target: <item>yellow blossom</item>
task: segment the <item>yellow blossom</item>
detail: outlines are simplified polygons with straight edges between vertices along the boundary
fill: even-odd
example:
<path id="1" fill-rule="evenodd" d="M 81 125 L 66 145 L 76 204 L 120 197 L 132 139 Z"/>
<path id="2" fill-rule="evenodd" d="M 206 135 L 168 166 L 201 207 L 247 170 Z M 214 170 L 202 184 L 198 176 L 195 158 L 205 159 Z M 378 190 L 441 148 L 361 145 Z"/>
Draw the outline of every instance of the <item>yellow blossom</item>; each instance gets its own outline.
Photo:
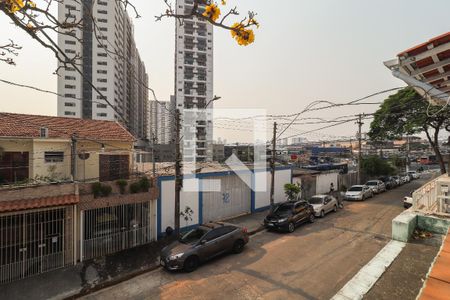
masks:
<path id="1" fill-rule="evenodd" d="M 239 23 L 236 23 L 232 25 L 231 36 L 237 41 L 239 45 L 246 46 L 254 42 L 255 38 L 254 32 L 250 29 L 246 29 L 243 24 Z"/>
<path id="2" fill-rule="evenodd" d="M 3 0 L 0 2 L 4 2 L 7 9 L 10 13 L 14 13 L 22 9 L 23 8 L 28 5 L 30 7 L 36 7 L 35 3 L 31 1 L 17 0 Z"/>
<path id="3" fill-rule="evenodd" d="M 202 15 L 210 19 L 215 22 L 219 17 L 221 13 L 220 9 L 216 4 L 212 3 L 212 4 L 206 6 L 205 9 L 204 13 Z"/>

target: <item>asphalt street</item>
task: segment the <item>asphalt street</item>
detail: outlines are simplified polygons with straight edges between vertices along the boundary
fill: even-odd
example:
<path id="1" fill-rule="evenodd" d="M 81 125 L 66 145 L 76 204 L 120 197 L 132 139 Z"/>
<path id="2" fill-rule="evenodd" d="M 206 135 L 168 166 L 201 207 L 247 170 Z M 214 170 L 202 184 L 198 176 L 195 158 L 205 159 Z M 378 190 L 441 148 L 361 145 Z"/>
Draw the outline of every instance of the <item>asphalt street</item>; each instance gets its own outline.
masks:
<path id="1" fill-rule="evenodd" d="M 345 202 L 344 209 L 327 215 L 322 219 L 317 219 L 315 223 L 302 225 L 292 234 L 263 231 L 253 236 L 243 253 L 236 255 L 227 255 L 214 260 L 202 266 L 194 273 L 172 273 L 159 269 L 89 295 L 84 299 L 225 299 L 329 299 L 334 295 L 367 263 L 390 241 L 392 219 L 403 211 L 402 198 L 423 184 L 427 178 L 423 178 L 376 196 L 363 202 Z"/>

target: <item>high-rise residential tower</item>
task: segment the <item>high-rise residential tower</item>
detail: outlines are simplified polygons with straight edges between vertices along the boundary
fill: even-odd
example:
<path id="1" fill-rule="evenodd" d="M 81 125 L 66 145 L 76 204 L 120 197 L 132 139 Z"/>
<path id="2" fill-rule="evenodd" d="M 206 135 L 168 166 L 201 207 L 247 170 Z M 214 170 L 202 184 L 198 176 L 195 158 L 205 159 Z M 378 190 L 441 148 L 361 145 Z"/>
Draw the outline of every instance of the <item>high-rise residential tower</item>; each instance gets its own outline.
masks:
<path id="1" fill-rule="evenodd" d="M 185 19 L 182 24 L 176 22 L 175 88 L 176 108 L 180 110 L 182 114 L 183 126 L 183 156 L 184 160 L 207 161 L 212 161 L 212 151 L 213 127 L 211 113 L 205 113 L 205 108 L 212 109 L 213 103 L 208 104 L 213 97 L 213 26 L 204 20 L 193 17 L 192 19 Z M 193 0 L 176 0 L 176 14 L 189 14 L 192 10 L 193 4 Z M 201 4 L 200 9 L 204 8 Z"/>
<path id="2" fill-rule="evenodd" d="M 150 125 L 151 123 L 150 134 L 153 141 L 157 144 L 173 144 L 173 137 L 172 133 L 174 129 L 174 115 L 173 110 L 174 103 L 165 101 L 150 101 Z"/>
<path id="3" fill-rule="evenodd" d="M 58 83 L 58 116 L 90 119 L 119 121 L 132 133 L 138 138 L 149 139 L 149 113 L 148 90 L 148 76 L 135 44 L 133 23 L 120 1 L 70 0 L 62 0 L 59 4 L 58 18 L 60 22 L 78 22 L 83 19 L 82 28 L 73 30 L 58 36 L 58 45 L 69 58 L 77 58 L 78 67 L 81 71 L 82 75 L 77 72 L 73 66 L 60 64 Z M 92 88 L 89 83 L 93 84 L 99 91 Z"/>

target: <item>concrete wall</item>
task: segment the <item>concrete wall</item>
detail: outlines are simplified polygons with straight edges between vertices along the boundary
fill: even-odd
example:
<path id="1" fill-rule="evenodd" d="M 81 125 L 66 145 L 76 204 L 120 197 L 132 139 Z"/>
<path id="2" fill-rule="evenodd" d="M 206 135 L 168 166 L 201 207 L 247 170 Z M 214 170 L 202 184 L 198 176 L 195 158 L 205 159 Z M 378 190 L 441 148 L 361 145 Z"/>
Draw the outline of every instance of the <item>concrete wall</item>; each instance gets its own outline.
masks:
<path id="1" fill-rule="evenodd" d="M 333 183 L 335 191 L 338 187 L 338 173 L 323 173 L 316 176 L 316 194 L 322 194 L 327 193 L 330 191 L 330 187 L 331 183 Z"/>
<path id="2" fill-rule="evenodd" d="M 82 160 L 77 155 L 76 165 L 77 163 L 77 173 L 76 180 L 85 181 L 92 181 L 98 180 L 99 176 L 99 158 L 100 154 L 114 154 L 129 155 L 130 159 L 130 172 L 132 167 L 132 158 L 131 151 L 133 147 L 133 143 L 127 142 L 104 142 L 104 148 L 102 151 L 102 144 L 88 141 L 79 141 L 77 144 L 77 154 L 86 153 L 90 154 L 88 160 Z"/>
<path id="3" fill-rule="evenodd" d="M 6 152 L 28 152 L 30 161 L 29 166 L 29 179 L 35 179 L 38 177 L 46 177 L 59 180 L 67 180 L 71 178 L 71 141 L 63 139 L 0 139 L 0 146 Z M 80 141 L 77 142 L 77 154 L 84 153 L 89 153 L 89 158 L 83 161 L 77 155 L 76 162 L 76 167 L 77 175 L 75 179 L 80 181 L 92 179 L 97 180 L 99 176 L 99 153 L 112 154 L 125 154 L 130 155 L 130 169 L 132 166 L 132 157 L 130 152 L 133 148 L 133 142 L 103 141 L 104 145 L 104 150 L 102 153 L 102 142 Z M 45 162 L 45 152 L 64 152 L 64 157 L 62 162 Z"/>
<path id="4" fill-rule="evenodd" d="M 160 185 L 160 201 L 157 203 L 161 206 L 158 209 L 158 213 L 160 220 L 159 233 L 165 232 L 166 228 L 170 226 L 170 227 L 174 228 L 175 186 L 175 180 L 169 180 L 167 181 L 162 181 Z M 192 216 L 192 221 L 186 222 L 180 215 L 180 226 L 183 227 L 199 224 L 200 222 L 200 217 L 199 202 L 200 196 L 199 192 L 183 192 L 182 190 L 180 197 L 180 211 L 184 211 L 187 206 L 191 208 L 193 212 Z M 190 184 L 186 180 L 184 184 Z"/>
<path id="5" fill-rule="evenodd" d="M 174 228 L 174 209 L 175 187 L 175 181 L 173 176 L 168 176 L 158 178 L 158 184 L 160 191 L 158 202 L 158 234 L 163 234 L 168 226 Z M 203 193 L 199 191 L 193 192 L 181 191 L 180 210 L 183 211 L 188 206 L 193 210 L 192 221 L 187 222 L 180 216 L 180 224 L 182 228 L 192 226 L 204 222 L 203 217 L 202 209 Z M 251 211 L 254 212 L 258 210 L 266 209 L 270 204 L 270 171 L 256 171 L 257 176 L 265 177 L 267 184 L 266 191 L 262 191 L 254 192 L 250 190 L 251 204 Z M 284 184 L 291 183 L 291 179 L 292 173 L 291 169 L 280 169 L 276 171 L 275 182 L 275 189 L 274 193 L 275 203 L 287 200 L 284 193 Z M 229 172 L 209 173 L 204 173 L 197 175 L 206 180 L 213 177 L 222 176 L 234 176 L 234 172 Z M 190 185 L 195 186 L 200 184 L 197 177 L 197 182 L 191 175 L 190 179 L 185 179 L 183 185 L 186 187 Z M 249 182 L 254 182 L 254 178 Z"/>
<path id="6" fill-rule="evenodd" d="M 290 168 L 285 170 L 277 170 L 275 174 L 275 182 L 274 199 L 275 203 L 286 201 L 286 197 L 284 191 L 284 185 L 287 183 L 291 183 L 291 179 L 292 177 Z M 257 176 L 261 176 L 266 178 L 266 191 L 258 191 L 254 193 L 254 201 L 255 205 L 254 210 L 262 209 L 270 205 L 270 193 L 271 177 L 270 172 L 266 171 L 267 172 L 257 172 Z"/>
<path id="7" fill-rule="evenodd" d="M 33 149 L 32 158 L 31 155 L 29 159 L 33 161 L 33 178 L 42 177 L 47 177 L 51 179 L 64 180 L 69 180 L 71 177 L 71 150 L 70 141 L 66 140 L 58 140 L 40 139 L 36 139 L 33 143 Z M 62 162 L 45 162 L 45 152 L 64 152 L 64 157 Z"/>
<path id="8" fill-rule="evenodd" d="M 357 185 L 358 183 L 357 173 L 355 172 L 350 172 L 347 174 L 339 174 L 338 179 L 338 189 L 340 192 L 343 188 L 347 189 L 353 185 Z"/>

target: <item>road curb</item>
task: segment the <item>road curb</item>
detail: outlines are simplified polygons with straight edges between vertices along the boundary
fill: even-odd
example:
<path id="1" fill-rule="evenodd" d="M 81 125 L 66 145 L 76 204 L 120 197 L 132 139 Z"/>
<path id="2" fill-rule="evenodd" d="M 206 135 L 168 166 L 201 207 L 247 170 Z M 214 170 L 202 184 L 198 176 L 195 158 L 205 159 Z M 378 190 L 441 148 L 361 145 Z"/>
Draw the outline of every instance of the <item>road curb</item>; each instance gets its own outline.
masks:
<path id="1" fill-rule="evenodd" d="M 251 236 L 256 234 L 257 233 L 265 230 L 265 227 L 262 225 L 259 226 L 259 227 L 255 229 L 248 232 L 248 235 Z"/>
<path id="2" fill-rule="evenodd" d="M 84 288 L 80 291 L 71 295 L 67 296 L 67 295 L 62 298 L 67 300 L 72 299 L 76 299 L 96 292 L 129 280 L 136 277 L 144 274 L 149 273 L 158 269 L 162 267 L 156 262 L 147 268 L 139 270 L 134 272 L 131 272 L 124 276 L 115 278 L 92 287 L 88 288 Z M 56 296 L 55 299 L 59 299 Z"/>

